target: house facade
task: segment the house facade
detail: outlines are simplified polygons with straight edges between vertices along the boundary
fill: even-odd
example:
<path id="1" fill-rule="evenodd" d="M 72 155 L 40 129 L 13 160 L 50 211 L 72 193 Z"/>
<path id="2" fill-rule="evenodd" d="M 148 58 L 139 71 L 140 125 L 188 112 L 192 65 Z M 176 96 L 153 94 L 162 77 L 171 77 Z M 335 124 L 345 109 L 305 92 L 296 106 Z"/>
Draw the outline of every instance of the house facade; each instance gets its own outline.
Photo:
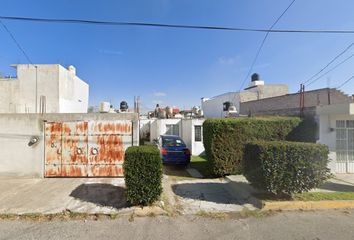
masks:
<path id="1" fill-rule="evenodd" d="M 58 64 L 17 64 L 12 66 L 17 70 L 17 77 L 12 77 L 0 78 L 0 113 L 37 113 L 41 112 L 52 113 L 86 113 L 88 108 L 89 92 L 89 85 L 77 76 L 75 67 L 71 66 L 65 68 Z"/>
<path id="2" fill-rule="evenodd" d="M 225 109 L 224 103 L 228 103 L 236 108 L 236 112 L 240 113 L 240 104 L 244 102 L 284 95 L 288 93 L 288 86 L 284 84 L 267 84 L 262 80 L 259 79 L 259 75 L 255 73 L 251 76 L 251 81 L 248 87 L 242 91 L 238 92 L 230 92 L 226 93 L 210 98 L 205 98 L 205 97 L 201 99 L 201 107 L 205 118 L 222 118 L 226 116 L 228 109 Z"/>
<path id="3" fill-rule="evenodd" d="M 327 145 L 330 151 L 329 158 L 330 160 L 329 167 L 333 173 L 354 173 L 354 103 L 345 103 L 341 104 L 336 104 L 317 107 L 316 112 L 319 119 L 319 143 Z"/>
<path id="4" fill-rule="evenodd" d="M 203 126 L 204 119 L 199 118 L 183 119 L 174 118 L 172 119 L 140 119 L 140 138 L 149 138 L 150 143 L 152 143 L 162 135 L 175 135 L 181 137 L 191 151 L 191 155 L 200 155 L 204 153 L 203 136 Z"/>

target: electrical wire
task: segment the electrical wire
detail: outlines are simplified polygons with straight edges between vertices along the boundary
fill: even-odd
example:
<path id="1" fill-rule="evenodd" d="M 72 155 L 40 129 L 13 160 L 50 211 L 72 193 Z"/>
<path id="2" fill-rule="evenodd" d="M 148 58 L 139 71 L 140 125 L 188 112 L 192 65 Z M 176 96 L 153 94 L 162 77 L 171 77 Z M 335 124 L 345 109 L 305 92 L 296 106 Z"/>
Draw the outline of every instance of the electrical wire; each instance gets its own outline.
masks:
<path id="1" fill-rule="evenodd" d="M 329 70 L 324 73 L 318 77 L 314 79 L 314 80 L 307 84 L 307 86 L 309 86 L 315 82 L 320 79 L 324 76 L 328 74 L 330 72 L 334 70 L 339 67 L 339 66 L 343 64 L 353 57 L 354 57 L 354 54 L 351 55 L 339 63 Z"/>
<path id="2" fill-rule="evenodd" d="M 271 26 L 268 30 L 263 39 L 256 53 L 255 57 L 252 62 L 248 72 L 241 84 L 239 91 L 241 91 L 244 85 L 252 71 L 257 60 L 264 45 L 267 39 L 270 32 L 274 27 L 280 20 L 288 10 L 294 3 L 297 0 L 292 0 L 292 1 L 282 13 Z"/>
<path id="3" fill-rule="evenodd" d="M 16 39 L 15 37 L 9 29 L 3 22 L 3 21 L 0 20 L 0 23 L 9 35 L 18 48 L 23 54 L 30 64 L 31 63 L 33 66 L 33 63 L 26 52 L 25 51 L 23 47 L 22 47 Z"/>
<path id="4" fill-rule="evenodd" d="M 346 84 L 353 79 L 354 79 L 354 75 L 352 76 L 345 81 L 337 87 L 339 89 L 345 85 Z"/>
<path id="5" fill-rule="evenodd" d="M 90 24 L 97 25 L 120 26 L 129 26 L 152 27 L 173 28 L 196 29 L 212 30 L 235 31 L 255 32 L 278 33 L 300 33 L 323 34 L 354 34 L 354 30 L 336 30 L 304 29 L 273 29 L 251 28 L 225 27 L 219 26 L 212 26 L 190 25 L 168 24 L 155 23 L 135 22 L 107 21 L 103 21 L 82 19 L 63 19 L 41 18 L 26 17 L 8 16 L 0 16 L 0 19 L 14 21 L 40 22 L 47 23 L 52 23 L 75 24 Z"/>
<path id="6" fill-rule="evenodd" d="M 352 43 L 348 46 L 341 52 L 337 55 L 319 71 L 304 82 L 301 84 L 305 84 L 307 83 L 317 76 L 319 74 L 322 72 L 328 67 L 341 56 L 349 50 L 354 44 L 354 43 Z M 316 81 L 312 81 L 311 84 L 313 83 Z M 310 85 L 310 84 L 307 84 L 307 86 Z M 317 78 L 316 82 L 318 80 Z"/>

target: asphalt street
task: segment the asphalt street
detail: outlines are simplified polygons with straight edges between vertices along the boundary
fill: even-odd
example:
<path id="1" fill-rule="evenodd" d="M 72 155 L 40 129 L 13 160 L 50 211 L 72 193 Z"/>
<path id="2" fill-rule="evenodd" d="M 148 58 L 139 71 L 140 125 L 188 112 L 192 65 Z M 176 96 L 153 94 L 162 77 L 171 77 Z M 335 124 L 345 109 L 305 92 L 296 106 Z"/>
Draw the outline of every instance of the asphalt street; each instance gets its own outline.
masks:
<path id="1" fill-rule="evenodd" d="M 116 239 L 191 239 L 195 240 L 208 239 L 267 239 L 327 240 L 354 239 L 354 210 L 327 210 L 329 211 L 291 212 L 284 212 L 276 213 L 268 216 L 241 218 L 243 219 L 233 217 L 224 219 L 194 215 L 173 217 L 162 216 L 148 217 L 135 217 L 133 220 L 130 216 L 119 217 L 114 220 L 75 220 L 62 221 L 58 220 L 50 221 L 16 220 L 0 220 L 0 239 Z"/>

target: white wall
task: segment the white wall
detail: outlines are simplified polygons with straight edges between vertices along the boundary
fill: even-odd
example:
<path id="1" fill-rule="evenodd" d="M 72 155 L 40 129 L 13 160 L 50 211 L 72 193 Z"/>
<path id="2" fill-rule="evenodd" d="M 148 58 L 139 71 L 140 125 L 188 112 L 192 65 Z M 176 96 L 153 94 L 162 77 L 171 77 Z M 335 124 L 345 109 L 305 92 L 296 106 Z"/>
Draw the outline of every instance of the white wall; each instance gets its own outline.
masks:
<path id="1" fill-rule="evenodd" d="M 202 137 L 201 141 L 195 141 L 195 126 L 202 126 L 204 121 L 204 119 L 183 119 L 182 121 L 183 135 L 182 137 L 186 144 L 191 150 L 192 155 L 197 156 L 203 154 L 204 154 L 205 151 L 203 143 L 203 127 L 202 130 Z"/>
<path id="2" fill-rule="evenodd" d="M 240 102 L 245 102 L 259 99 L 272 97 L 277 96 L 284 95 L 288 93 L 288 89 L 287 85 L 277 84 L 270 85 L 263 85 L 252 88 L 244 91 L 238 92 L 231 92 L 227 93 L 207 99 L 202 100 L 201 104 L 204 115 L 204 117 L 209 118 L 224 118 L 223 107 L 223 103 L 228 101 L 234 104 L 238 112 L 240 112 Z"/>
<path id="3" fill-rule="evenodd" d="M 37 68 L 30 64 L 19 64 L 17 65 L 13 65 L 17 70 L 17 78 L 11 80 L 5 79 L 0 79 L 0 113 L 34 113 L 36 108 L 36 78 L 37 80 L 37 109 L 39 112 L 40 96 L 42 95 L 46 97 L 46 113 L 86 113 L 88 108 L 89 86 L 75 75 L 63 67 L 57 64 L 36 64 Z"/>
<path id="4" fill-rule="evenodd" d="M 354 120 L 354 116 L 345 114 L 344 115 L 338 114 L 339 115 L 334 114 L 332 115 L 320 115 L 319 118 L 319 138 L 318 143 L 324 144 L 328 146 L 330 152 L 329 156 L 330 162 L 328 166 L 331 170 L 332 173 L 336 172 L 336 130 L 335 132 L 336 126 L 336 120 Z"/>
<path id="5" fill-rule="evenodd" d="M 239 104 L 240 98 L 239 93 L 231 92 L 227 93 L 202 101 L 201 106 L 203 113 L 206 118 L 222 118 L 224 117 L 223 108 L 223 103 L 227 101 L 232 102 L 236 107 L 238 111 L 239 109 Z"/>
<path id="6" fill-rule="evenodd" d="M 6 114 L 0 116 L 0 176 L 37 177 L 43 177 L 44 159 L 44 144 L 43 123 L 36 115 L 20 114 Z M 32 136 L 39 136 L 41 141 L 36 145 L 31 147 L 27 146 Z"/>
<path id="7" fill-rule="evenodd" d="M 162 135 L 166 134 L 166 124 L 179 124 L 179 135 L 183 140 L 186 144 L 186 145 L 191 151 L 192 155 L 199 155 L 204 153 L 204 146 L 202 141 L 198 142 L 195 142 L 194 129 L 194 125 L 198 125 L 202 126 L 204 119 L 150 119 L 150 140 L 151 142 L 155 139 L 159 138 L 161 134 Z"/>
<path id="8" fill-rule="evenodd" d="M 20 177 L 31 177 L 29 178 L 43 177 L 44 171 L 44 151 L 45 145 L 44 140 L 43 121 L 46 120 L 49 122 L 78 121 L 88 121 L 131 120 L 133 123 L 133 145 L 138 145 L 138 115 L 133 113 L 109 114 L 99 114 L 93 113 L 91 114 L 7 114 L 0 114 L 0 177 L 9 177 L 13 176 Z M 28 144 L 32 136 L 38 136 L 39 140 L 38 144 L 29 147 Z"/>
<path id="9" fill-rule="evenodd" d="M 88 109 L 89 93 L 89 85 L 76 76 L 74 72 L 69 71 L 63 67 L 59 65 L 59 112 L 66 113 L 86 113 Z"/>

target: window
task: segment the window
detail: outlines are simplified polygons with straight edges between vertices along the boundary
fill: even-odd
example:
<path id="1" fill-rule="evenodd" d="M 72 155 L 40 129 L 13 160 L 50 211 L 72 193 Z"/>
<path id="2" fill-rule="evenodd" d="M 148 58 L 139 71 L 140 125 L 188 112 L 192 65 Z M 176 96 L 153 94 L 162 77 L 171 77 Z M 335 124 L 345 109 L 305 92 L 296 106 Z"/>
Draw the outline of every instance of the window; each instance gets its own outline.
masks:
<path id="1" fill-rule="evenodd" d="M 195 137 L 195 141 L 198 142 L 202 141 L 202 126 L 194 126 L 194 131 L 195 129 L 194 133 Z"/>
<path id="2" fill-rule="evenodd" d="M 166 124 L 166 135 L 172 135 L 179 136 L 179 125 L 177 124 Z"/>
<path id="3" fill-rule="evenodd" d="M 186 146 L 182 139 L 173 138 L 163 137 L 162 140 L 162 146 L 165 147 L 184 147 Z"/>

